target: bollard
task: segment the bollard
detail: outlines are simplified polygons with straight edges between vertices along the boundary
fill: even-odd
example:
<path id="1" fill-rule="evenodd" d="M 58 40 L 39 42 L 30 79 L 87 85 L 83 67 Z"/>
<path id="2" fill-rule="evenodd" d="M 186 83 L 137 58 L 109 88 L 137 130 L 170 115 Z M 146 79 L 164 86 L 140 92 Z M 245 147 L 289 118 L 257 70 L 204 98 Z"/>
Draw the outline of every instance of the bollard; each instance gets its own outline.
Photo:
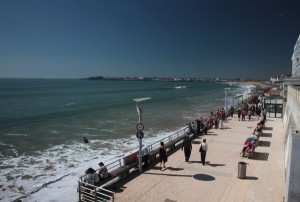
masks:
<path id="1" fill-rule="evenodd" d="M 238 165 L 238 178 L 243 179 L 247 178 L 246 177 L 246 169 L 247 163 L 243 162 L 239 162 Z"/>

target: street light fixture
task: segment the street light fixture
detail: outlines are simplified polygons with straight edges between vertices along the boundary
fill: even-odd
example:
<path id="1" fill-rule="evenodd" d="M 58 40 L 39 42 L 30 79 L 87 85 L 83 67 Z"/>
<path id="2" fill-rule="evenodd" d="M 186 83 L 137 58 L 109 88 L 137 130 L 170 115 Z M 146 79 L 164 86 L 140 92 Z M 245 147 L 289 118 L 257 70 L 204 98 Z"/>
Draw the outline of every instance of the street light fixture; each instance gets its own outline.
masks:
<path id="1" fill-rule="evenodd" d="M 143 132 L 143 128 L 144 128 L 142 124 L 142 110 L 138 105 L 138 103 L 143 101 L 151 99 L 150 97 L 145 97 L 147 98 L 137 98 L 132 100 L 136 103 L 136 107 L 138 114 L 139 118 L 139 122 L 137 126 L 138 132 L 137 131 L 137 136 L 139 140 L 139 169 L 142 174 L 142 153 L 141 155 L 142 149 L 142 144 Z"/>

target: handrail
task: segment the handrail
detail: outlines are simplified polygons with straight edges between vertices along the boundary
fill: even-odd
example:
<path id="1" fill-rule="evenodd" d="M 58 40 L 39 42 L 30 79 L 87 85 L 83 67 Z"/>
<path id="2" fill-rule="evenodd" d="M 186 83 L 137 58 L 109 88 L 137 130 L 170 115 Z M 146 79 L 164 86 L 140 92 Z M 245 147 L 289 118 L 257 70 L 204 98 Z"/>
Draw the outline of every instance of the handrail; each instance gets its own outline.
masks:
<path id="1" fill-rule="evenodd" d="M 165 144 L 181 136 L 184 132 L 185 128 L 183 129 L 181 129 L 170 135 L 161 139 L 160 140 L 155 142 L 150 145 L 146 146 L 149 148 L 149 151 L 152 151 L 156 149 L 160 146 L 160 142 L 163 141 L 165 141 Z M 117 168 L 121 167 L 121 166 L 125 165 L 124 160 L 123 160 L 125 156 L 123 156 L 123 157 L 112 162 L 106 165 L 108 172 L 110 172 Z M 81 177 L 80 175 L 80 179 L 84 177 L 86 175 L 82 175 Z M 97 170 L 99 170 L 98 168 Z"/>
<path id="2" fill-rule="evenodd" d="M 183 139 L 179 138 L 182 137 L 185 133 L 186 127 L 182 128 L 168 136 L 161 139 L 147 146 L 150 152 L 158 149 L 160 145 L 160 142 L 164 142 L 166 145 L 174 140 L 179 139 L 173 144 L 177 145 L 176 144 Z M 110 163 L 106 164 L 109 173 L 111 173 L 115 170 L 123 166 L 125 166 L 125 158 L 127 162 L 129 156 L 130 162 L 131 164 L 134 158 L 131 159 L 132 155 L 136 155 L 137 151 L 136 151 L 132 153 L 124 156 Z M 109 198 L 110 201 L 114 201 L 114 192 L 104 189 L 103 186 L 98 187 L 93 185 L 87 185 L 94 188 L 95 194 L 94 199 L 96 202 L 98 198 L 102 195 Z M 86 187 L 87 183 L 85 183 L 83 178 L 86 176 L 84 175 L 79 177 L 79 198 L 80 202 L 82 196 L 90 197 L 90 194 L 85 193 L 80 189 L 89 189 Z M 107 193 L 111 194 L 111 196 L 98 192 L 102 190 Z M 115 183 L 110 180 L 104 184 L 105 185 L 111 182 L 111 183 Z M 115 177 L 119 178 L 115 181 L 117 181 L 123 177 L 117 176 Z M 226 118 L 229 114 L 227 111 Z M 97 193 L 99 194 L 97 197 Z M 239 102 L 238 104 L 235 105 L 239 105 Z"/>
<path id="3" fill-rule="evenodd" d="M 172 141 L 172 140 L 177 138 L 183 134 L 186 128 L 182 129 L 181 129 L 170 135 L 161 139 L 161 140 L 155 142 L 149 145 L 148 144 L 149 151 L 152 151 L 160 146 L 160 142 L 162 142 L 162 140 L 165 144 Z M 169 141 L 165 141 L 165 139 L 167 140 Z"/>

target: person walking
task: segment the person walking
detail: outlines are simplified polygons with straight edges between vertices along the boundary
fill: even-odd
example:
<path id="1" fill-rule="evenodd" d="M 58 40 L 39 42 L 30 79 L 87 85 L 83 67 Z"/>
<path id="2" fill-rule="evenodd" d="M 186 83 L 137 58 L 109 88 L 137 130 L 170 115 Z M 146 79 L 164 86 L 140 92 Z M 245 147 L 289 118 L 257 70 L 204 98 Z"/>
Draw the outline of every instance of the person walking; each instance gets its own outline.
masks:
<path id="1" fill-rule="evenodd" d="M 194 136 L 195 138 L 197 131 L 197 127 L 195 123 L 193 121 L 191 125 Z"/>
<path id="2" fill-rule="evenodd" d="M 201 126 L 201 122 L 200 119 L 196 119 L 195 121 L 196 121 L 197 128 L 196 126 L 197 130 L 195 131 L 197 131 L 196 134 L 199 135 L 200 135 Z"/>
<path id="3" fill-rule="evenodd" d="M 188 134 L 186 134 L 183 140 L 182 147 L 182 151 L 184 148 L 185 160 L 187 162 L 188 162 L 190 157 L 192 148 L 192 144 Z"/>
<path id="4" fill-rule="evenodd" d="M 230 116 L 233 117 L 234 111 L 234 107 L 232 105 L 230 108 Z"/>
<path id="5" fill-rule="evenodd" d="M 249 109 L 247 113 L 248 117 L 248 120 L 251 121 L 252 111 L 250 110 Z"/>
<path id="6" fill-rule="evenodd" d="M 223 129 L 223 120 L 220 116 L 219 119 L 218 127 L 219 129 Z"/>
<path id="7" fill-rule="evenodd" d="M 142 154 L 143 168 L 147 169 L 146 168 L 148 167 L 149 155 L 149 150 L 147 146 L 145 145 L 143 145 L 141 153 Z"/>
<path id="8" fill-rule="evenodd" d="M 238 112 L 238 119 L 240 122 L 241 114 L 241 109 L 239 107 Z"/>
<path id="9" fill-rule="evenodd" d="M 199 150 L 201 157 L 201 161 L 204 167 L 205 163 L 206 153 L 208 149 L 207 142 L 206 144 L 206 139 L 203 139 L 203 141 L 200 145 L 200 149 Z"/>
<path id="10" fill-rule="evenodd" d="M 209 128 L 209 123 L 205 118 L 204 122 L 203 131 L 204 129 L 204 134 L 207 134 L 207 132 Z"/>
<path id="11" fill-rule="evenodd" d="M 247 113 L 245 109 L 242 109 L 242 113 L 241 111 L 242 117 L 242 121 L 245 121 L 245 117 Z"/>
<path id="12" fill-rule="evenodd" d="M 159 151 L 160 165 L 162 172 L 165 168 L 165 164 L 167 161 L 167 157 L 166 150 L 164 146 L 164 142 L 161 142 L 160 145 L 161 145 L 159 149 Z"/>

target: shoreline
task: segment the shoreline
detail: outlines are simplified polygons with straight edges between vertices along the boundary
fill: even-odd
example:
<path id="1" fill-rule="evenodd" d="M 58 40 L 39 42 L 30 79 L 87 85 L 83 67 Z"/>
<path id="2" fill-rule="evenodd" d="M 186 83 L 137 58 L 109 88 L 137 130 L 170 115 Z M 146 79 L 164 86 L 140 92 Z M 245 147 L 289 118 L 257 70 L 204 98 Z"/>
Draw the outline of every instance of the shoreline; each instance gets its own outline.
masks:
<path id="1" fill-rule="evenodd" d="M 256 88 L 260 88 L 264 86 L 263 85 L 266 83 L 263 81 L 259 82 L 261 81 L 236 81 L 234 82 L 226 82 L 227 84 L 232 85 L 252 85 L 256 87 Z"/>
<path id="2" fill-rule="evenodd" d="M 49 184 L 44 188 L 38 192 L 33 194 L 26 198 L 34 198 L 33 201 L 35 200 L 39 200 L 47 196 L 47 192 L 49 194 L 48 188 L 55 189 L 56 186 L 57 188 L 57 192 L 60 192 L 67 189 L 69 194 L 67 195 L 75 195 L 77 198 L 77 192 L 76 194 L 77 187 L 77 183 L 73 181 L 78 181 L 78 176 L 82 174 L 85 170 L 81 167 L 75 167 L 75 169 L 73 169 L 69 170 L 67 167 L 66 169 L 70 171 L 68 172 L 68 176 L 67 176 L 62 173 L 61 172 L 58 176 L 57 174 L 57 178 L 60 178 L 60 176 L 63 176 L 63 180 L 62 178 L 59 182 L 51 183 L 53 184 Z M 89 159 L 89 161 L 84 161 L 87 162 L 85 166 L 92 165 L 92 166 L 97 165 L 99 160 L 99 155 L 96 160 L 93 158 Z M 222 108 L 222 105 L 218 107 L 210 110 L 215 112 L 218 108 Z M 194 117 L 194 118 L 189 121 L 191 122 L 193 121 L 198 117 Z M 159 137 L 160 140 L 162 138 L 168 135 L 164 135 Z M 202 117 L 209 117 L 209 113 L 204 116 Z M 39 192 L 44 193 L 44 196 L 44 197 L 43 196 L 43 194 L 40 196 Z M 41 185 L 35 184 L 37 188 Z M 170 134 L 175 132 L 177 131 L 175 131 L 168 133 Z M 182 123 L 182 126 L 186 124 L 187 123 Z M 248 84 L 242 83 L 244 84 L 242 85 L 250 85 Z M 70 184 L 73 188 L 69 188 Z M 243 92 L 246 92 L 246 87 Z M 150 143 L 154 143 L 156 141 L 154 141 Z M 113 159 L 117 157 L 115 157 L 110 158 Z M 65 191 L 64 191 L 62 192 L 67 192 Z"/>

